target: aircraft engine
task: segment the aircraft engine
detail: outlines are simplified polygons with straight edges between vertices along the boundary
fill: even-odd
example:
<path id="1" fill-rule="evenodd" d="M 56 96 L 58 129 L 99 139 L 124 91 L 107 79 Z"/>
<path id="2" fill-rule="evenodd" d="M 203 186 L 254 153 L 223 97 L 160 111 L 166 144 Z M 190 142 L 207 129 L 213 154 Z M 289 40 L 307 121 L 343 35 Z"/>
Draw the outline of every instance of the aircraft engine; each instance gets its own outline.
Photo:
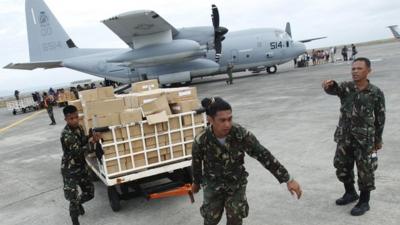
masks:
<path id="1" fill-rule="evenodd" d="M 159 65 L 163 64 L 167 64 L 185 61 L 194 59 L 200 57 L 204 55 L 204 51 L 196 41 L 190 40 L 173 40 L 172 42 L 164 44 L 159 44 L 131 50 L 110 59 L 106 62 L 114 63 L 118 63 L 129 62 L 132 67 L 147 67 Z"/>

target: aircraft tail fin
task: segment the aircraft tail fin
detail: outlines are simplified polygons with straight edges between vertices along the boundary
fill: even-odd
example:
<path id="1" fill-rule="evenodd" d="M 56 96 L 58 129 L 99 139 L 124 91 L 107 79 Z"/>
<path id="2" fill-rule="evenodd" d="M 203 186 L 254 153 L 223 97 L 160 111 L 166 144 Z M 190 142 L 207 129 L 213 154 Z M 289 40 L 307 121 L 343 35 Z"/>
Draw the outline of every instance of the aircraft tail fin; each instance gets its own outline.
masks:
<path id="1" fill-rule="evenodd" d="M 400 39 L 400 32 L 399 34 L 398 26 L 396 25 L 390 25 L 392 26 L 388 26 L 388 27 L 391 31 L 396 39 Z"/>
<path id="2" fill-rule="evenodd" d="M 289 22 L 288 23 L 287 21 L 285 30 L 287 34 L 291 37 L 292 37 L 291 28 L 291 26 Z"/>
<path id="3" fill-rule="evenodd" d="M 77 47 L 62 27 L 56 18 L 47 6 L 43 0 L 26 0 L 25 5 L 25 9 L 26 17 L 30 59 L 32 61 L 50 61 L 61 60 L 73 56 L 75 52 L 73 49 Z"/>

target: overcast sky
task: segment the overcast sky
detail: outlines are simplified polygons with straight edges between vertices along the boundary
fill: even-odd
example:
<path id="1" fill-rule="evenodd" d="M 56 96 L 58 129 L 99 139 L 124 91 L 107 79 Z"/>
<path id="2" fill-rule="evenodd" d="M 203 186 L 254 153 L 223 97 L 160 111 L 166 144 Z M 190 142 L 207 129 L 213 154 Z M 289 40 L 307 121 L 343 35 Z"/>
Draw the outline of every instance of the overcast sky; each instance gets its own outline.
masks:
<path id="1" fill-rule="evenodd" d="M 215 3 L 219 7 L 221 25 L 227 27 L 230 31 L 260 27 L 271 27 L 284 29 L 286 21 L 291 22 L 293 39 L 297 40 L 328 35 L 328 38 L 307 44 L 307 48 L 313 48 L 383 39 L 392 37 L 386 26 L 400 23 L 400 0 L 340 0 L 332 1 L 310 0 L 212 0 L 147 0 L 143 1 L 137 0 L 44 0 L 47 4 L 59 21 L 78 47 L 87 48 L 123 48 L 128 47 L 117 36 L 99 21 L 129 11 L 143 9 L 150 9 L 155 11 L 172 25 L 177 28 L 195 26 L 211 26 L 211 4 Z M 26 28 L 24 0 L 0 0 L 0 67 L 4 66 L 11 62 L 29 62 L 29 57 Z M 17 89 L 22 90 L 28 90 L 35 87 L 44 87 L 68 83 L 75 80 L 88 79 L 97 79 L 95 77 L 63 68 L 61 69 L 26 71 L 0 69 L 0 96 Z"/>

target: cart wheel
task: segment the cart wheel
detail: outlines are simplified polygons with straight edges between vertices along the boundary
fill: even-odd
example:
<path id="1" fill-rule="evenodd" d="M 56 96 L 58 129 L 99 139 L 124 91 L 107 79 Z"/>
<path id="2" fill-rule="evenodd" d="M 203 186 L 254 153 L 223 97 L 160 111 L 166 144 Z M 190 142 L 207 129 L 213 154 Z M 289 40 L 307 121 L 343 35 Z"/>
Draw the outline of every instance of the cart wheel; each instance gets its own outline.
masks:
<path id="1" fill-rule="evenodd" d="M 110 204 L 111 207 L 114 212 L 118 212 L 121 208 L 120 201 L 119 192 L 118 194 L 117 190 L 115 186 L 111 186 L 109 187 L 108 188 L 108 196 Z"/>

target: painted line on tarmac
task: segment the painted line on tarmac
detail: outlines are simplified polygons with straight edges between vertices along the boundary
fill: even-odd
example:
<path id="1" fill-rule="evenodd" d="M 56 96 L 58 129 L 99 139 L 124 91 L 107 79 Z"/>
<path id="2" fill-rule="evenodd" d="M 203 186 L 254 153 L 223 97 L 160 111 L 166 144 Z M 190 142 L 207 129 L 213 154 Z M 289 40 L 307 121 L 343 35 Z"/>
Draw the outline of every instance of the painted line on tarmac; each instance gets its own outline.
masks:
<path id="1" fill-rule="evenodd" d="M 20 124 L 30 119 L 31 119 L 37 115 L 45 111 L 46 110 L 42 110 L 37 112 L 36 112 L 31 115 L 24 118 L 6 127 L 2 128 L 0 128 L 0 133 L 1 133 Z"/>

